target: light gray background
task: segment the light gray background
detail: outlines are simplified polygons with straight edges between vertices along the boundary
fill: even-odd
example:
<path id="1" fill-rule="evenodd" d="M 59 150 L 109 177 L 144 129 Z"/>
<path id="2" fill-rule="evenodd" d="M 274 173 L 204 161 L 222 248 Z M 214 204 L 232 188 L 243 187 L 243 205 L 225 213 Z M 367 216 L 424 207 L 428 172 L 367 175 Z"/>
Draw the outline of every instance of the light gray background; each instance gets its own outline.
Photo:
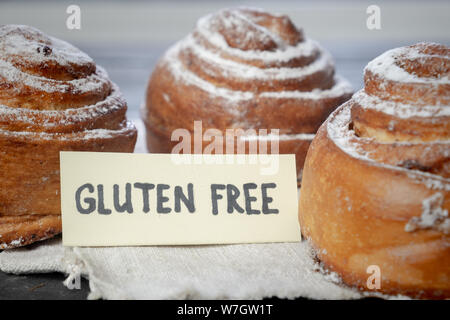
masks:
<path id="1" fill-rule="evenodd" d="M 268 0 L 252 1 L 209 1 L 205 0 L 189 1 L 89 1 L 85 0 L 67 1 L 0 1 L 0 23 L 28 24 L 38 28 L 47 33 L 70 42 L 89 54 L 99 64 L 105 67 L 113 80 L 119 85 L 128 102 L 130 119 L 139 117 L 138 108 L 144 98 L 146 82 L 158 58 L 171 44 L 185 36 L 194 26 L 197 19 L 203 15 L 225 7 L 246 6 L 260 7 L 269 11 L 288 14 L 296 25 L 303 28 L 307 36 L 317 40 L 332 53 L 336 61 L 337 71 L 348 79 L 358 90 L 362 85 L 362 71 L 366 63 L 387 49 L 422 41 L 434 41 L 450 44 L 450 1 L 332 1 Z M 68 16 L 65 9 L 71 4 L 77 4 L 81 7 L 82 30 L 68 30 L 65 23 Z M 368 30 L 366 26 L 367 6 L 375 4 L 381 8 L 381 30 Z"/>

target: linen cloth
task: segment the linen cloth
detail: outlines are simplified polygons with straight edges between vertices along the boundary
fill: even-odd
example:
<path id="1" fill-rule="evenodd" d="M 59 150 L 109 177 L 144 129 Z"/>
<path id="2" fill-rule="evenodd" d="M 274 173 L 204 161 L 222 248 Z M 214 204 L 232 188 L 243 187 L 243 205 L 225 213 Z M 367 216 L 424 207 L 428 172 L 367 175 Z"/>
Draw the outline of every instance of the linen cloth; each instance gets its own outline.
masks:
<path id="1" fill-rule="evenodd" d="M 268 297 L 290 298 L 303 297 L 318 299 L 355 299 L 363 296 L 359 291 L 341 285 L 336 274 L 324 274 L 314 260 L 308 242 L 290 243 L 248 244 L 226 245 L 124 247 L 83 248 L 62 246 L 61 240 L 57 238 L 21 248 L 0 252 L 0 271 L 17 274 L 52 272 L 56 271 L 69 274 L 67 282 L 80 275 L 88 278 L 91 292 L 88 298 L 93 299 L 257 299 Z"/>

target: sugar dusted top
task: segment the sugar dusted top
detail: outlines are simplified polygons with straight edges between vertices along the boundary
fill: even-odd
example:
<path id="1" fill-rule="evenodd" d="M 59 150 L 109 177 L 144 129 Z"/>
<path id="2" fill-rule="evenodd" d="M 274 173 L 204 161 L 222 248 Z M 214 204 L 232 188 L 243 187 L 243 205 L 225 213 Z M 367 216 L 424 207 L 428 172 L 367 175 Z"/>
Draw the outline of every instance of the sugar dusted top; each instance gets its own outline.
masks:
<path id="1" fill-rule="evenodd" d="M 117 86 L 110 81 L 105 70 L 97 66 L 89 56 L 77 48 L 64 41 L 51 37 L 32 27 L 21 25 L 0 25 L 0 136 L 5 136 L 10 139 L 70 141 L 95 137 L 105 139 L 135 130 L 125 119 L 126 104 Z"/>
<path id="2" fill-rule="evenodd" d="M 168 51 L 162 61 L 167 64 L 168 68 L 176 79 L 197 87 L 215 96 L 235 104 L 240 101 L 260 98 L 316 100 L 347 95 L 353 92 L 350 84 L 342 78 L 335 76 L 333 58 L 317 42 L 305 37 L 303 31 L 295 26 L 287 16 L 270 14 L 258 9 L 239 8 L 237 9 L 225 9 L 199 19 L 193 32 L 177 43 Z"/>
<path id="3" fill-rule="evenodd" d="M 0 94 L 0 103 L 14 108 L 24 108 L 44 110 L 55 110 L 81 107 L 87 104 L 93 104 L 106 98 L 111 90 L 111 84 L 106 73 L 103 69 L 97 67 L 94 61 L 86 54 L 64 41 L 51 37 L 32 27 L 20 25 L 1 25 L 0 30 L 0 82 L 2 90 Z M 27 98 L 36 94 L 42 97 L 39 101 L 27 101 Z"/>

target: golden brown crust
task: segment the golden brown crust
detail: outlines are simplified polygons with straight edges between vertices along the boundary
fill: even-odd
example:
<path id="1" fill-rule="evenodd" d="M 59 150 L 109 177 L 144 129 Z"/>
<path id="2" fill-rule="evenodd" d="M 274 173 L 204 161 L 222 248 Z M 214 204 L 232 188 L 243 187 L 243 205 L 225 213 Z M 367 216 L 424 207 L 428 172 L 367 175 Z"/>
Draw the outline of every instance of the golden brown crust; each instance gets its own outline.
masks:
<path id="1" fill-rule="evenodd" d="M 90 151 L 133 152 L 137 133 L 135 126 L 126 120 L 126 104 L 117 86 L 110 81 L 105 71 L 94 63 L 91 58 L 74 47 L 60 40 L 47 36 L 35 29 L 27 26 L 6 25 L 0 27 L 0 159 L 2 167 L 0 174 L 0 239 L 6 247 L 25 245 L 49 237 L 60 232 L 59 159 L 59 151 Z"/>
<path id="2" fill-rule="evenodd" d="M 351 88 L 345 80 L 334 76 L 334 65 L 328 53 L 315 42 L 304 37 L 303 32 L 297 29 L 286 16 L 278 16 L 254 9 L 235 9 L 221 11 L 200 19 L 194 31 L 175 45 L 161 58 L 152 74 L 148 84 L 146 103 L 143 109 L 142 117 L 146 125 L 148 151 L 153 152 L 170 152 L 176 143 L 171 141 L 171 134 L 175 129 L 186 128 L 192 133 L 194 121 L 203 120 L 203 131 L 213 127 L 223 132 L 227 129 L 280 129 L 280 135 L 286 135 L 286 141 L 280 141 L 280 152 L 296 153 L 298 165 L 303 163 L 305 155 L 303 147 L 297 147 L 295 141 L 303 146 L 310 144 L 311 138 L 306 135 L 313 135 L 332 110 L 351 96 Z"/>
<path id="3" fill-rule="evenodd" d="M 450 298 L 450 220 L 448 216 L 450 210 L 449 147 L 448 131 L 442 130 L 442 126 L 448 126 L 448 105 L 442 104 L 446 97 L 434 98 L 426 96 L 423 101 L 434 104 L 413 104 L 409 101 L 389 101 L 371 91 L 364 89 L 335 111 L 320 128 L 309 149 L 304 168 L 299 210 L 299 217 L 302 233 L 313 245 L 319 258 L 327 267 L 339 273 L 345 283 L 367 290 L 367 266 L 378 265 L 381 272 L 381 292 L 391 294 L 403 294 L 421 298 Z M 435 45 L 420 44 L 412 47 L 395 49 L 393 57 L 399 52 L 413 56 L 424 47 L 443 47 Z M 397 77 L 386 72 L 386 79 L 374 79 L 366 76 L 366 88 L 374 81 L 386 81 L 385 90 L 390 91 L 389 77 Z M 383 63 L 390 58 L 385 56 L 383 61 L 378 58 L 369 64 L 366 73 L 379 63 Z M 403 88 L 409 88 L 405 92 L 397 91 L 396 96 L 411 94 L 408 81 L 403 80 Z M 414 73 L 416 83 L 425 79 Z M 390 128 L 389 121 L 400 121 Z M 447 48 L 445 59 L 449 60 L 449 52 Z M 449 97 L 449 91 L 444 91 L 444 96 Z M 421 135 L 416 135 L 416 128 L 421 131 Z"/>
<path id="4" fill-rule="evenodd" d="M 24 216 L 0 216 L 0 234 L 2 235 L 0 238 L 0 250 L 14 248 L 27 245 L 32 243 L 50 238 L 62 232 L 61 217 L 58 215 L 26 215 Z"/>

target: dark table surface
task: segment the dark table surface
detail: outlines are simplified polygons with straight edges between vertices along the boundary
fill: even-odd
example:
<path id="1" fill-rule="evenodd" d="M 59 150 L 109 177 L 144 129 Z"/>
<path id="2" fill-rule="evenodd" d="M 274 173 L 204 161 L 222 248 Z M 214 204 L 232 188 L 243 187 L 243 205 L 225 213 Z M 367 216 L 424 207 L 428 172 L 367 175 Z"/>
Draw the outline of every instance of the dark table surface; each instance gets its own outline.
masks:
<path id="1" fill-rule="evenodd" d="M 77 290 L 69 290 L 62 284 L 65 278 L 65 274 L 57 273 L 22 275 L 12 275 L 0 272 L 0 300 L 13 300 L 17 299 L 21 300 L 38 299 L 49 300 L 72 299 L 86 299 L 89 292 L 89 285 L 87 280 L 82 279 L 81 285 L 81 289 Z"/>
<path id="2" fill-rule="evenodd" d="M 139 107 L 144 98 L 147 80 L 158 58 L 166 50 L 166 46 L 131 48 L 102 48 L 86 47 L 81 44 L 75 44 L 91 56 L 96 62 L 107 70 L 112 80 L 118 84 L 128 103 L 128 117 L 136 120 L 139 116 Z M 88 281 L 83 279 L 80 290 L 69 290 L 62 284 L 66 276 L 58 273 L 21 275 L 11 275 L 0 272 L 0 300 L 7 299 L 86 299 L 89 292 Z M 368 43 L 352 43 L 348 44 L 336 43 L 322 43 L 333 55 L 335 59 L 337 72 L 349 80 L 356 90 L 361 88 L 363 83 L 362 73 L 365 65 L 373 58 L 390 48 L 405 45 L 404 43 Z"/>

